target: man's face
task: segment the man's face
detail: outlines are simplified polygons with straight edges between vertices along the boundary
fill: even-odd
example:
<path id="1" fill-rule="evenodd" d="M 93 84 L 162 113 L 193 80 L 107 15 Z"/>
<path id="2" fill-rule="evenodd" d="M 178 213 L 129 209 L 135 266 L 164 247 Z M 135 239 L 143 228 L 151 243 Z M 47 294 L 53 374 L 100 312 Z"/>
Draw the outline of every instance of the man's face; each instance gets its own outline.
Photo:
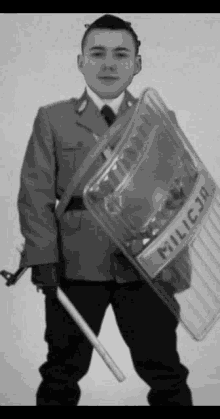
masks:
<path id="1" fill-rule="evenodd" d="M 91 89 L 102 99 L 112 99 L 118 97 L 131 83 L 135 74 L 138 74 L 141 69 L 141 57 L 135 55 L 135 46 L 132 36 L 126 31 L 93 30 L 88 35 L 84 49 L 83 54 L 78 56 L 78 67 L 84 76 L 86 82 Z"/>

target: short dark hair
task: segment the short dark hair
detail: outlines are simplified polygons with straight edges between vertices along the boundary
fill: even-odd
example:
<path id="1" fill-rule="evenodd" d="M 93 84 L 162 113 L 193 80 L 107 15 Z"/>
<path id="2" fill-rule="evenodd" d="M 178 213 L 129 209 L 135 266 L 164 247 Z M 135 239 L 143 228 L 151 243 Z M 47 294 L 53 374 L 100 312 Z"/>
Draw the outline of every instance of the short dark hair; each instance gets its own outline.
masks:
<path id="1" fill-rule="evenodd" d="M 98 29 L 119 30 L 124 30 L 128 32 L 132 36 L 135 46 L 135 54 L 138 55 L 139 49 L 141 43 L 139 40 L 137 35 L 131 26 L 131 23 L 113 15 L 107 14 L 106 14 L 96 20 L 91 24 L 86 24 L 85 27 L 87 28 L 83 36 L 81 43 L 81 47 L 82 53 L 85 46 L 87 35 L 93 30 Z"/>

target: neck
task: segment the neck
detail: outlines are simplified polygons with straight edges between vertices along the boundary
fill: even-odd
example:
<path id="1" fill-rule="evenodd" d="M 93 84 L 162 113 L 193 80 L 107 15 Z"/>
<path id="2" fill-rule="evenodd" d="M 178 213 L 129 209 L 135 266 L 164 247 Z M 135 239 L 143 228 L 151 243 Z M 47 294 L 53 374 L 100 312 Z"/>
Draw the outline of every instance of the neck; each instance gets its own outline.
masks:
<path id="1" fill-rule="evenodd" d="M 109 101 L 109 102 L 114 100 L 116 99 L 124 93 L 124 91 L 118 94 L 114 94 L 116 95 L 110 97 L 108 96 L 99 96 L 101 95 L 97 92 L 96 92 L 87 85 L 87 88 L 88 92 L 89 92 L 97 96 L 100 100 L 105 101 Z"/>
<path id="2" fill-rule="evenodd" d="M 87 86 L 87 90 L 88 94 L 99 109 L 100 110 L 103 106 L 104 105 L 109 105 L 116 114 L 117 114 L 120 106 L 123 100 L 124 96 L 124 92 L 120 94 L 117 98 L 106 99 L 102 98 L 94 92 Z"/>

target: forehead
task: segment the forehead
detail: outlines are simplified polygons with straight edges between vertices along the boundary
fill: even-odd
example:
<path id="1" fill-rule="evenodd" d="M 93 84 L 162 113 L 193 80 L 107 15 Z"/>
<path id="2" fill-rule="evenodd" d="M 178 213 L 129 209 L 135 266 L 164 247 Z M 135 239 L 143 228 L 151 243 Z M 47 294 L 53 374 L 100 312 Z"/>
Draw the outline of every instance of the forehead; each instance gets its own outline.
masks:
<path id="1" fill-rule="evenodd" d="M 126 31 L 122 31 L 118 30 L 117 31 L 105 30 L 92 30 L 88 35 L 86 40 L 85 49 L 87 51 L 91 48 L 95 46 L 100 46 L 111 49 L 119 47 L 124 47 L 131 50 L 132 52 L 135 48 L 134 42 L 131 34 Z"/>

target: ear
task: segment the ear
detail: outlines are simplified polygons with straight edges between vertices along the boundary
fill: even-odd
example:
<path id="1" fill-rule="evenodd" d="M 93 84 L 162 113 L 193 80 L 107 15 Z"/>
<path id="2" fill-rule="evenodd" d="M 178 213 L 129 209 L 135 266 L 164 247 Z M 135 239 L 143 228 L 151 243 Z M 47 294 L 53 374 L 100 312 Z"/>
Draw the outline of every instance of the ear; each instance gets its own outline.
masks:
<path id="1" fill-rule="evenodd" d="M 134 74 L 136 75 L 141 71 L 142 67 L 142 60 L 141 55 L 137 55 L 137 57 L 135 59 L 135 70 Z"/>
<path id="2" fill-rule="evenodd" d="M 79 71 L 81 72 L 83 71 L 84 61 L 82 53 L 81 55 L 80 53 L 77 57 L 77 63 Z"/>

